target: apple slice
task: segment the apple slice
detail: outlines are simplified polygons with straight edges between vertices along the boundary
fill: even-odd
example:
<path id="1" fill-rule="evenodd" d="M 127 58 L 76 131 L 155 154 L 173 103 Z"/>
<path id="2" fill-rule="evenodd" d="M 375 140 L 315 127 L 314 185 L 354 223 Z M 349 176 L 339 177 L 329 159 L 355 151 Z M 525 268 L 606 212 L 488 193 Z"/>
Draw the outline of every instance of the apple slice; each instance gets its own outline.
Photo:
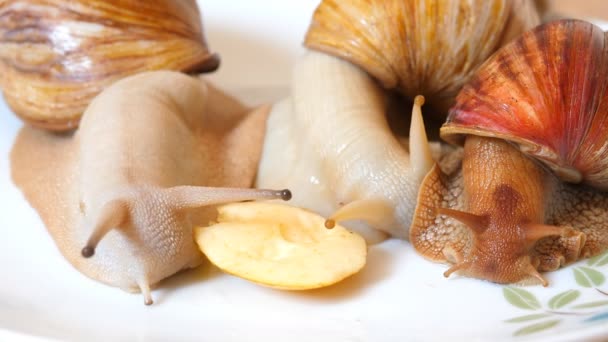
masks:
<path id="1" fill-rule="evenodd" d="M 303 290 L 324 287 L 338 282 L 362 269 L 366 262 L 367 248 L 364 238 L 338 225 L 329 230 L 324 226 L 325 218 L 306 210 L 282 204 L 266 202 L 246 202 L 218 206 L 218 223 L 205 227 L 196 227 L 195 238 L 201 250 L 211 262 L 224 271 L 259 284 L 276 288 L 291 290 Z"/>

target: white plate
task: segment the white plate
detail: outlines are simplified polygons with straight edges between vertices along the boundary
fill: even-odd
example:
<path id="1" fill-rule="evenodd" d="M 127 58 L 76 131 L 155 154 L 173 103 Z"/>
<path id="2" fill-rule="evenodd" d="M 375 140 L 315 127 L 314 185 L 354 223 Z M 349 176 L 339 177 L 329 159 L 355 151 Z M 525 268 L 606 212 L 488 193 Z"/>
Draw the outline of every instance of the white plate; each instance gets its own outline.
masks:
<path id="1" fill-rule="evenodd" d="M 346 341 L 474 340 L 517 340 L 603 340 L 608 338 L 608 295 L 601 292 L 608 292 L 608 258 L 582 262 L 547 276 L 551 284 L 548 288 L 537 287 L 513 288 L 455 276 L 447 280 L 442 276 L 445 266 L 430 263 L 414 253 L 407 242 L 391 240 L 370 249 L 368 265 L 361 273 L 333 287 L 309 292 L 283 292 L 257 286 L 244 280 L 223 274 L 209 265 L 176 275 L 164 282 L 154 293 L 156 303 L 150 307 L 143 306 L 141 297 L 94 282 L 74 270 L 60 255 L 39 219 L 10 180 L 8 156 L 14 137 L 21 124 L 1 102 L 0 109 L 0 266 L 3 275 L 0 284 L 0 340 L 131 340 L 229 341 L 233 340 Z M 210 78 L 224 87 L 251 99 L 257 90 L 272 95 L 273 99 L 285 93 L 294 60 L 302 51 L 300 44 L 316 1 L 259 1 L 238 0 L 227 5 L 224 1 L 204 1 L 205 30 L 211 47 L 222 54 L 223 64 L 221 70 Z M 591 275 L 591 282 L 574 278 L 577 273 Z"/>

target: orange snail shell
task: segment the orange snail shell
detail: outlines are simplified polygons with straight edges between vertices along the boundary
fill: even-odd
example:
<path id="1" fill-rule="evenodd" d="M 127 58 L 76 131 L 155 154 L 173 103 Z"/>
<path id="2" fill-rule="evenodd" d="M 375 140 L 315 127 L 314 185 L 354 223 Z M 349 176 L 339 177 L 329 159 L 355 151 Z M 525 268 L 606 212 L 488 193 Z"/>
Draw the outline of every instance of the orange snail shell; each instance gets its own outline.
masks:
<path id="1" fill-rule="evenodd" d="M 0 3 L 0 82 L 6 102 L 16 114 L 32 125 L 54 130 L 67 130 L 77 127 L 81 115 L 91 99 L 103 89 L 120 78 L 143 71 L 163 69 L 186 71 L 213 71 L 219 64 L 219 57 L 209 52 L 203 35 L 200 15 L 195 0 L 172 1 L 168 0 L 136 1 L 108 0 L 7 0 Z"/>
<path id="2" fill-rule="evenodd" d="M 608 190 L 608 54 L 607 35 L 597 26 L 580 20 L 560 20 L 540 26 L 503 48 L 489 59 L 459 94 L 446 122 L 441 131 L 442 138 L 455 143 L 461 142 L 465 134 L 502 138 L 515 144 L 523 152 L 541 161 L 555 172 L 563 180 L 576 183 L 583 182 L 599 189 Z"/>
<path id="3" fill-rule="evenodd" d="M 528 0 L 482 0 L 460 1 L 424 0 L 394 0 L 380 1 L 358 0 L 348 1 L 324 0 L 317 8 L 306 36 L 306 46 L 344 59 L 360 67 L 376 78 L 386 89 L 396 88 L 410 99 L 420 94 L 425 96 L 427 103 L 444 113 L 453 102 L 454 97 L 479 66 L 498 48 L 540 22 L 534 1 Z"/>

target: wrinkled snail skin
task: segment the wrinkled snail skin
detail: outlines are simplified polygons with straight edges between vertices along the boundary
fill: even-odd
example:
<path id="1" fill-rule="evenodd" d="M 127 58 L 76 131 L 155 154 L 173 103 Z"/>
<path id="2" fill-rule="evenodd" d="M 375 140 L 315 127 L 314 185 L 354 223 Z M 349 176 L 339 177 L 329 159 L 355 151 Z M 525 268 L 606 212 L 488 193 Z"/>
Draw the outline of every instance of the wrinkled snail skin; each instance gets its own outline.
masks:
<path id="1" fill-rule="evenodd" d="M 209 52 L 203 33 L 199 11 L 195 0 L 153 0 L 149 1 L 95 0 L 9 0 L 0 2 L 0 84 L 6 102 L 17 115 L 29 124 L 46 129 L 61 131 L 77 128 L 80 117 L 93 97 L 116 80 L 140 72 L 163 69 L 190 72 L 212 71 L 219 66 L 219 57 Z"/>
<path id="2" fill-rule="evenodd" d="M 608 101 L 608 78 L 606 34 L 598 27 L 582 21 L 562 20 L 539 26 L 500 50 L 481 67 L 470 83 L 463 88 L 441 131 L 442 138 L 452 142 L 465 144 L 461 172 L 445 173 L 435 166 L 422 183 L 410 238 L 416 250 L 431 260 L 454 263 L 445 276 L 457 271 L 464 275 L 502 283 L 526 282 L 535 281 L 547 285 L 546 281 L 538 272 L 554 270 L 566 264 L 599 254 L 608 248 L 608 202 L 606 166 L 608 162 Z"/>
<path id="3" fill-rule="evenodd" d="M 58 135 L 25 126 L 20 133 L 11 152 L 12 178 L 40 216 L 64 257 L 80 271 L 95 280 L 130 291 L 142 291 L 147 305 L 152 303 L 150 287 L 182 269 L 199 265 L 203 256 L 193 241 L 192 228 L 197 225 L 206 225 L 214 218 L 215 210 L 210 205 L 241 200 L 287 198 L 288 192 L 251 189 L 259 157 L 268 109 L 264 107 L 250 113 L 239 103 L 199 79 L 174 72 L 159 71 L 139 74 L 119 81 L 97 96 L 84 114 L 80 128 L 74 134 Z"/>
<path id="4" fill-rule="evenodd" d="M 425 135 L 420 147 L 411 156 L 391 133 L 385 116 L 386 104 L 385 93 L 371 77 L 359 68 L 343 60 L 310 50 L 300 59 L 295 67 L 291 97 L 275 105 L 269 116 L 266 136 L 256 182 L 257 186 L 265 188 L 287 183 L 294 194 L 292 203 L 315 211 L 327 217 L 343 206 L 360 206 L 358 218 L 367 220 L 379 232 L 364 223 L 342 222 L 346 227 L 355 228 L 369 241 L 377 241 L 385 236 L 382 232 L 399 237 L 407 237 L 407 229 L 410 224 L 419 183 L 428 170 L 426 165 L 432 166 Z M 418 128 L 423 132 L 423 125 L 420 121 Z"/>

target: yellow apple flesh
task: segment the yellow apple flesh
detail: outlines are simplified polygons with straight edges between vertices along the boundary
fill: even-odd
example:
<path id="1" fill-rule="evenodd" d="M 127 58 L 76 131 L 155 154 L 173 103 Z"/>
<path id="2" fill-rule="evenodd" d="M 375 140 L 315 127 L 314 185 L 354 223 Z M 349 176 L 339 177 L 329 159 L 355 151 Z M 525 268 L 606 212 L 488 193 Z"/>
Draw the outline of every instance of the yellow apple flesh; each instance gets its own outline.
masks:
<path id="1" fill-rule="evenodd" d="M 367 247 L 362 237 L 338 225 L 331 229 L 325 227 L 323 217 L 306 210 L 282 204 L 267 202 L 246 202 L 230 204 L 218 207 L 218 222 L 208 227 L 199 227 L 195 229 L 195 238 L 201 250 L 211 262 L 224 271 L 259 284 L 276 288 L 291 290 L 303 290 L 323 287 L 336 283 L 361 270 L 366 263 Z"/>

